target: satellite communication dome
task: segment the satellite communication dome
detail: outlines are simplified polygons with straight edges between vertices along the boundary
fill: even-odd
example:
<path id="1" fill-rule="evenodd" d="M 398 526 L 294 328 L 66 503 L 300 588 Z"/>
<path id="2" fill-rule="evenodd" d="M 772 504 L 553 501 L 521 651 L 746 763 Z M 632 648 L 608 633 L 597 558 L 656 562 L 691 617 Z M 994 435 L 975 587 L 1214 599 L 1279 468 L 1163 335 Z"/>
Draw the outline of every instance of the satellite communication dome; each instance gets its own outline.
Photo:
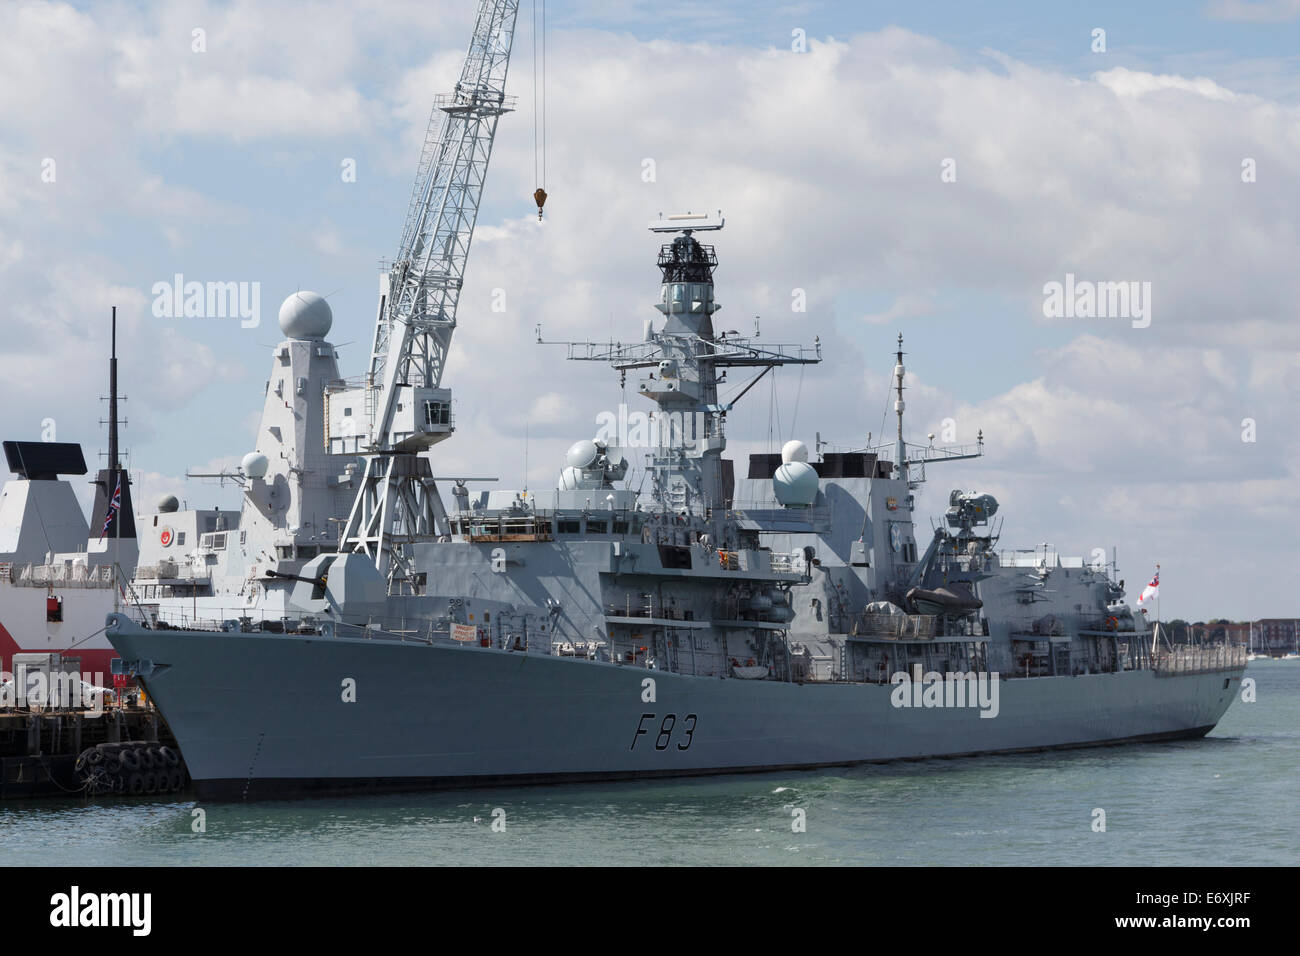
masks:
<path id="1" fill-rule="evenodd" d="M 791 440 L 784 444 L 781 453 L 783 463 L 800 462 L 808 462 L 808 450 L 806 445 L 802 441 L 796 440 Z"/>
<path id="2" fill-rule="evenodd" d="M 779 466 L 773 478 L 773 490 L 778 502 L 787 507 L 808 507 L 816 500 L 819 487 L 819 476 L 813 467 L 805 462 L 794 461 L 785 463 Z"/>
<path id="3" fill-rule="evenodd" d="M 332 327 L 332 310 L 324 298 L 313 292 L 307 291 L 299 291 L 286 298 L 279 309 L 279 325 L 285 335 L 294 339 L 319 339 L 327 335 Z"/>
<path id="4" fill-rule="evenodd" d="M 597 459 L 598 450 L 594 441 L 588 440 L 581 440 L 573 444 L 566 453 L 566 461 L 569 466 L 580 469 L 591 467 Z"/>
<path id="5" fill-rule="evenodd" d="M 580 487 L 582 480 L 581 470 L 575 466 L 570 466 L 563 469 L 560 474 L 558 484 L 559 490 L 574 490 Z"/>
<path id="6" fill-rule="evenodd" d="M 158 513 L 172 513 L 179 510 L 179 501 L 175 495 L 169 494 L 163 494 L 157 501 L 156 505 Z"/>
<path id="7" fill-rule="evenodd" d="M 269 460 L 266 455 L 256 452 L 250 452 L 244 456 L 241 462 L 241 469 L 247 478 L 254 479 L 260 479 L 265 477 L 269 468 Z"/>

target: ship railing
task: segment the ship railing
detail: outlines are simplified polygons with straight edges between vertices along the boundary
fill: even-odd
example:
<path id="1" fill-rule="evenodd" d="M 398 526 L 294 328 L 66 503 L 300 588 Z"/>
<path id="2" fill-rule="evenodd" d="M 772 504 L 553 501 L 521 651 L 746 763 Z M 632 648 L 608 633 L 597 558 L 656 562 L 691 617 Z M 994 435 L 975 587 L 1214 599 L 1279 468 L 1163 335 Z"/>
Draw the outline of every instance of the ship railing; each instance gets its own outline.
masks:
<path id="1" fill-rule="evenodd" d="M 1246 666 L 1247 652 L 1243 645 L 1224 645 L 1188 647 L 1157 651 L 1153 660 L 1153 668 L 1157 676 L 1171 676 L 1237 669 Z"/>
<path id="2" fill-rule="evenodd" d="M 933 615 L 862 613 L 854 617 L 850 631 L 852 636 L 892 640 L 922 640 L 931 639 L 936 635 L 937 625 L 937 617 Z"/>
<path id="3" fill-rule="evenodd" d="M 47 565 L 2 563 L 0 567 L 0 580 L 6 580 L 18 587 L 44 587 L 109 589 L 115 584 L 113 565 L 88 566 L 83 564 L 65 564 Z"/>
<path id="4" fill-rule="evenodd" d="M 349 623 L 306 614 L 274 618 L 252 618 L 245 607 L 219 608 L 199 608 L 197 613 L 181 608 L 148 608 L 129 612 L 134 619 L 150 628 L 233 633 L 264 633 L 362 639 L 390 642 L 486 646 L 506 650 L 545 654 L 556 653 L 547 632 L 524 627 L 492 625 L 460 624 L 449 621 L 420 618 L 375 617 L 363 624 Z M 668 611 L 674 617 L 680 616 L 674 611 Z"/>
<path id="5" fill-rule="evenodd" d="M 773 573 L 796 574 L 803 574 L 807 567 L 807 563 L 802 554 L 797 557 L 788 553 L 772 552 L 769 555 L 770 568 Z"/>
<path id="6" fill-rule="evenodd" d="M 723 516 L 729 520 L 741 520 L 770 521 L 784 519 L 790 521 L 797 520 L 813 524 L 832 522 L 834 516 L 831 506 L 811 506 L 804 508 L 786 508 L 774 499 L 753 499 L 751 500 L 733 500 Z"/>
<path id="7" fill-rule="evenodd" d="M 441 639 L 451 640 L 451 627 L 449 623 L 422 619 L 394 618 L 372 619 L 364 625 L 318 618 L 310 615 L 272 619 L 249 617 L 246 607 L 218 608 L 201 608 L 198 613 L 178 609 L 150 607 L 145 614 L 134 610 L 130 615 L 148 626 L 169 629 L 218 632 L 273 633 L 329 636 L 426 643 Z"/>
<path id="8" fill-rule="evenodd" d="M 606 617 L 650 619 L 663 621 L 680 620 L 686 622 L 694 621 L 694 611 L 673 605 L 655 604 L 651 595 L 650 600 L 645 603 L 632 604 L 630 599 L 622 606 L 614 604 L 606 604 Z"/>
<path id="9" fill-rule="evenodd" d="M 1057 555 L 1055 551 L 1046 551 L 1042 549 L 1020 549 L 1018 550 L 1003 550 L 998 553 L 998 561 L 1000 566 L 1005 568 L 1018 567 L 1032 568 L 1041 566 L 1048 567 L 1057 567 Z"/>
<path id="10" fill-rule="evenodd" d="M 154 581 L 171 580 L 187 582 L 208 582 L 210 575 L 205 571 L 197 574 L 193 567 L 187 563 L 183 564 L 171 559 L 165 559 L 154 565 L 139 565 L 134 574 L 134 579 L 144 581 Z"/>

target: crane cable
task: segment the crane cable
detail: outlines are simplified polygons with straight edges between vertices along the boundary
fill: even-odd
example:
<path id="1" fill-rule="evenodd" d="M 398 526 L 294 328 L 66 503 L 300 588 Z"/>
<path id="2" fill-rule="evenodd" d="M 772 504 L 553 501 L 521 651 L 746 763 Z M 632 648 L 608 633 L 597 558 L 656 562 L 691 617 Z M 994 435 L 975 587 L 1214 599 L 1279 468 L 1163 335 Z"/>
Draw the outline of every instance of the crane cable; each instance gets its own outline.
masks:
<path id="1" fill-rule="evenodd" d="M 533 24 L 533 99 L 534 125 L 534 169 L 535 181 L 539 184 L 533 195 L 538 209 L 538 222 L 542 221 L 543 209 L 547 196 L 544 186 L 546 181 L 546 112 L 545 65 L 546 51 L 545 28 L 545 0 L 541 0 L 541 28 L 540 32 L 541 48 L 540 75 L 540 148 L 539 144 L 539 78 L 537 9 L 539 0 L 533 0 L 532 10 Z"/>

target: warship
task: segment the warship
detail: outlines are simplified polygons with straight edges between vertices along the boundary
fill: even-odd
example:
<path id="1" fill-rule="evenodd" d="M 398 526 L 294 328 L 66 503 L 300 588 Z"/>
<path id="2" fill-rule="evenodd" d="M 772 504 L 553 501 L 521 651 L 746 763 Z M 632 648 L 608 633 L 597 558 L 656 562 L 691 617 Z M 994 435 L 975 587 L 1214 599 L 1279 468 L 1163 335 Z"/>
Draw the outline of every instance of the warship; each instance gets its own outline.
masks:
<path id="1" fill-rule="evenodd" d="M 119 455 L 116 325 L 114 310 L 109 368 L 108 466 L 97 470 L 89 525 L 67 476 L 84 476 L 88 470 L 81 444 L 68 442 L 6 440 L 2 444 L 9 469 L 14 475 L 0 491 L 0 671 L 10 675 L 24 668 L 55 667 L 64 671 L 106 675 L 116 654 L 103 633 L 104 616 L 120 602 L 120 589 L 134 570 L 138 552 L 130 476 Z"/>
<path id="2" fill-rule="evenodd" d="M 778 345 L 714 328 L 716 249 L 699 238 L 725 227 L 720 212 L 655 219 L 660 286 L 655 317 L 638 324 L 630 343 L 563 342 L 569 360 L 608 363 L 648 411 L 603 413 L 595 436 L 575 435 L 552 490 L 498 489 L 493 479 L 435 474 L 433 448 L 456 431 L 443 371 L 496 122 L 512 105 L 504 90 L 517 3 L 482 0 L 460 84 L 435 106 L 398 255 L 382 277 L 370 365 L 358 379 L 340 376 L 328 302 L 304 291 L 285 299 L 255 446 L 226 478 L 241 485 L 239 511 L 166 511 L 143 518 L 132 606 L 108 616 L 106 634 L 174 732 L 201 799 L 254 799 L 324 792 L 505 785 L 754 771 L 1198 737 L 1213 729 L 1237 693 L 1246 662 L 1243 647 L 1162 648 L 1143 612 L 1130 606 L 1112 563 L 1001 546 L 1000 505 L 991 495 L 954 490 L 928 538 L 918 530 L 916 496 L 932 467 L 983 455 L 983 433 L 972 446 L 943 447 L 906 441 L 902 335 L 893 354 L 894 437 L 847 448 L 790 441 L 778 452 L 749 455 L 742 473 L 728 455 L 728 413 L 772 369 L 820 363 L 821 345 Z M 727 375 L 746 379 L 738 393 L 724 396 Z"/>

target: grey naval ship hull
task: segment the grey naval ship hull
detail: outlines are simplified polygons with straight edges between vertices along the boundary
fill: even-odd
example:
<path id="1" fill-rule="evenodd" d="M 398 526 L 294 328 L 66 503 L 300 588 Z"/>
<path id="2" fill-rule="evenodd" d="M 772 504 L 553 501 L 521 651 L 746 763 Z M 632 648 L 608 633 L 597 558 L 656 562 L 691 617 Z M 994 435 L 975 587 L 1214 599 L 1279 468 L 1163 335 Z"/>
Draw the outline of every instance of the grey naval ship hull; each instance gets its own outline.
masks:
<path id="1" fill-rule="evenodd" d="M 122 658 L 151 661 L 153 671 L 142 681 L 182 746 L 197 793 L 203 800 L 251 799 L 338 791 L 432 789 L 763 771 L 1201 737 L 1215 726 L 1240 688 L 1241 668 L 1164 677 L 1150 670 L 1000 681 L 997 717 L 981 717 L 977 707 L 895 707 L 890 684 L 796 683 L 687 676 L 598 661 L 581 661 L 489 648 L 286 635 L 143 630 L 122 617 L 108 632 Z M 341 686 L 346 677 L 355 681 L 355 702 L 344 702 Z M 655 701 L 644 701 L 646 677 L 655 680 Z"/>

